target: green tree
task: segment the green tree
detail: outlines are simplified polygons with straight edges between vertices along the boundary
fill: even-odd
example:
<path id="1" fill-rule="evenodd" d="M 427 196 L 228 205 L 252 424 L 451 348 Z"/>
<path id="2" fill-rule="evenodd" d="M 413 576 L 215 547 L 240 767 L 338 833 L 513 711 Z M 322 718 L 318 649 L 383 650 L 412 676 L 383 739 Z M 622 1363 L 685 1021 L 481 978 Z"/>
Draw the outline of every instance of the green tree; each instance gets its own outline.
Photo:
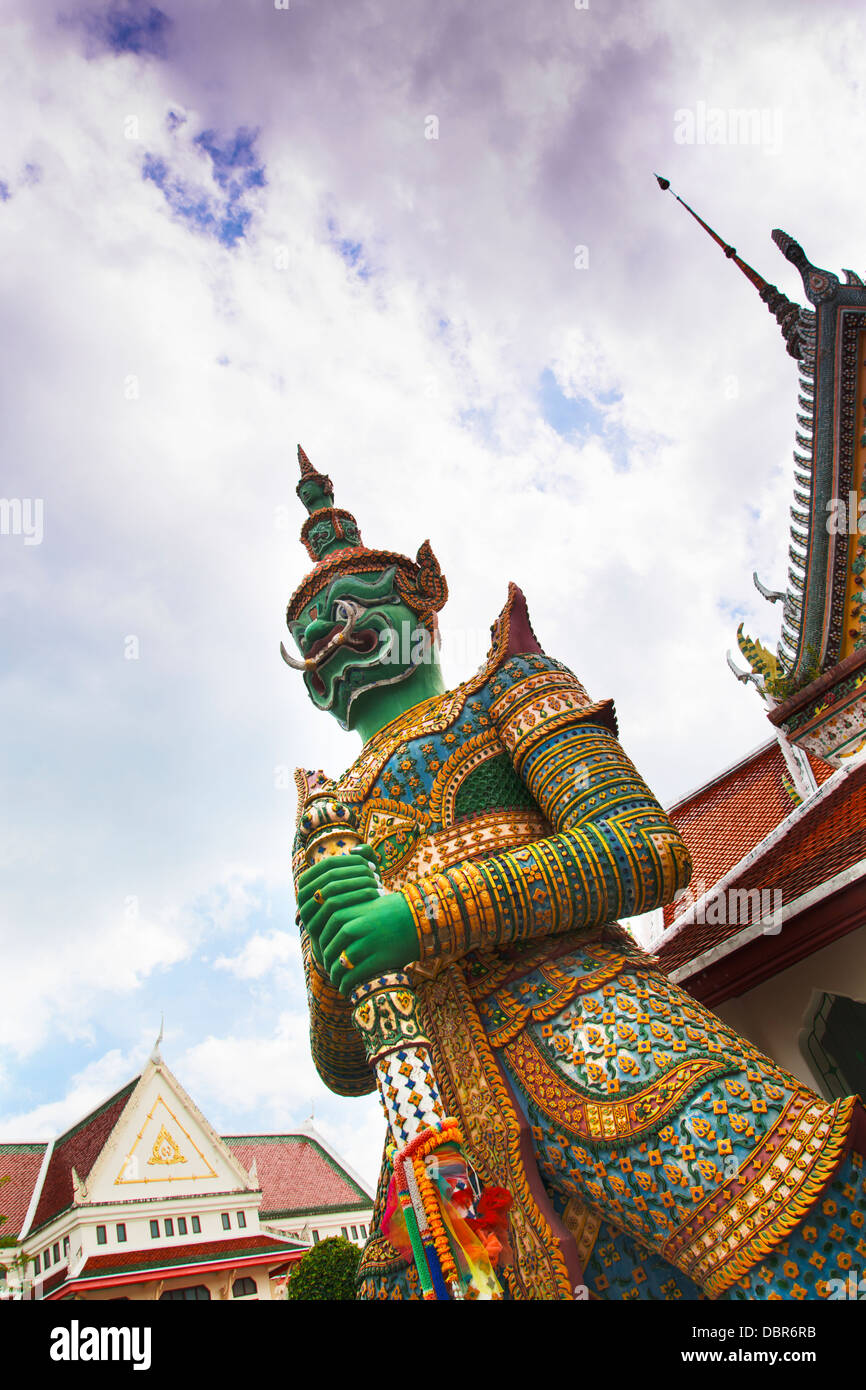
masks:
<path id="1" fill-rule="evenodd" d="M 355 1284 L 361 1253 L 356 1245 L 342 1237 L 332 1237 L 319 1242 L 301 1259 L 287 1284 L 286 1297 L 292 1300 L 313 1300 L 346 1301 L 356 1299 Z"/>

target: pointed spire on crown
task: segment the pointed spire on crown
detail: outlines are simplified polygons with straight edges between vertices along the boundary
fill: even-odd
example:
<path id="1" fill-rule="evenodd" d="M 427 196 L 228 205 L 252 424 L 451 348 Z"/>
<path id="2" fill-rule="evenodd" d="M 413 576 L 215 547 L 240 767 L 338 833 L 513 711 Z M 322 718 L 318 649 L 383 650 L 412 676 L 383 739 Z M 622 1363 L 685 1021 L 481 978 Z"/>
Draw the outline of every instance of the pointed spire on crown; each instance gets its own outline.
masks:
<path id="1" fill-rule="evenodd" d="M 726 243 L 670 186 L 670 181 L 662 176 L 654 174 L 661 191 L 670 191 L 675 198 L 721 248 L 728 259 L 732 260 L 748 280 L 753 284 L 779 324 L 790 355 L 798 359 L 801 354 L 798 328 L 800 307 L 792 302 L 774 286 L 766 282 L 764 278 L 739 256 L 734 247 Z"/>
<path id="2" fill-rule="evenodd" d="M 334 498 L 333 485 L 329 477 L 318 472 L 312 464 L 301 445 L 297 445 L 298 460 L 300 467 L 300 478 L 296 488 L 296 494 L 301 498 L 310 514 L 315 510 L 332 505 Z"/>
<path id="3" fill-rule="evenodd" d="M 300 444 L 296 447 L 301 476 L 295 491 L 309 514 L 301 532 L 301 538 L 311 558 L 317 562 L 334 551 L 361 546 L 362 542 L 355 518 L 348 512 L 334 507 L 334 489 L 330 478 L 316 470 Z"/>

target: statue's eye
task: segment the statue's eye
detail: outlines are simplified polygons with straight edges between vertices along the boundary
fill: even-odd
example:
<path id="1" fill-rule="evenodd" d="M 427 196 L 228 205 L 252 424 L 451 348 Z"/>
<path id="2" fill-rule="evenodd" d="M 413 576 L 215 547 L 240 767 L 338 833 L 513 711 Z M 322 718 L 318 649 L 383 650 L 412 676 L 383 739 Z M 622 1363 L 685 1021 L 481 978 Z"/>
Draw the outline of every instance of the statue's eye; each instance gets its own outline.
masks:
<path id="1" fill-rule="evenodd" d="M 337 599 L 334 604 L 334 613 L 336 622 L 345 623 L 352 621 L 357 621 L 363 610 L 361 605 L 350 599 Z"/>

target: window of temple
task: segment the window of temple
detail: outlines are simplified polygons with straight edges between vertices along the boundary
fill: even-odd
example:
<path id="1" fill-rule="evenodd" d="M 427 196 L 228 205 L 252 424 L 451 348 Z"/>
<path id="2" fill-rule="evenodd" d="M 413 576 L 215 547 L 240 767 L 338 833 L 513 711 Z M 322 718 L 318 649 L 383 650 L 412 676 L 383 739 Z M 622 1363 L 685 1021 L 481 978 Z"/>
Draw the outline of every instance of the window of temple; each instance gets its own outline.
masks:
<path id="1" fill-rule="evenodd" d="M 125 1243 L 127 1239 L 126 1227 L 125 1223 L 118 1223 L 116 1226 L 116 1238 L 119 1243 Z"/>
<path id="2" fill-rule="evenodd" d="M 53 1258 L 54 1263 L 60 1263 L 60 1242 L 55 1242 L 52 1248 L 52 1252 Z"/>
<path id="3" fill-rule="evenodd" d="M 239 1228 L 245 1228 L 247 1223 L 246 1222 L 246 1217 L 244 1211 L 239 1211 L 236 1213 L 237 1217 L 237 1223 Z"/>
<path id="4" fill-rule="evenodd" d="M 41 1272 L 41 1258 L 38 1253 L 34 1258 L 34 1273 L 37 1277 Z"/>
<path id="5" fill-rule="evenodd" d="M 204 1285 L 200 1284 L 184 1288 L 167 1290 L 160 1295 L 160 1301 L 211 1301 L 211 1291 Z"/>
<path id="6" fill-rule="evenodd" d="M 70 1239 L 68 1236 L 63 1239 L 63 1255 L 68 1257 L 70 1246 Z"/>
<path id="7" fill-rule="evenodd" d="M 320 1238 L 319 1232 L 313 1229 L 312 1234 L 313 1243 L 316 1244 L 319 1242 Z"/>
<path id="8" fill-rule="evenodd" d="M 197 1216 L 192 1216 L 191 1221 L 192 1233 L 200 1233 L 201 1229 L 200 1218 Z"/>
<path id="9" fill-rule="evenodd" d="M 187 1235 L 187 1222 L 185 1217 L 179 1217 L 177 1223 L 178 1235 Z"/>
<path id="10" fill-rule="evenodd" d="M 150 1220 L 150 1233 L 152 1238 L 159 1238 L 160 1232 L 158 1220 Z"/>
<path id="11" fill-rule="evenodd" d="M 164 1223 L 165 1236 L 174 1236 L 174 1224 L 172 1219 L 166 1219 Z"/>
<path id="12" fill-rule="evenodd" d="M 96 1234 L 97 1244 L 104 1245 L 107 1243 L 107 1234 L 105 1225 L 96 1225 Z M 57 1247 L 55 1245 L 55 1252 L 57 1251 Z M 54 1257 L 57 1258 L 56 1252 Z"/>
<path id="13" fill-rule="evenodd" d="M 222 1228 L 225 1230 L 229 1230 L 231 1227 L 230 1215 L 227 1213 L 222 1213 L 221 1218 Z"/>
<path id="14" fill-rule="evenodd" d="M 43 1264 L 46 1271 L 50 1266 L 51 1261 L 50 1256 L 50 1248 L 46 1248 L 43 1253 Z"/>
<path id="15" fill-rule="evenodd" d="M 819 1082 L 821 1091 L 826 1098 L 833 1100 L 849 1095 L 866 1093 L 866 1003 L 841 995 L 820 992 L 813 999 L 809 1019 L 800 1036 L 801 1051 Z"/>
<path id="16" fill-rule="evenodd" d="M 347 1239 L 349 1238 L 348 1233 L 348 1228 L 344 1226 L 341 1229 L 341 1233 L 343 1237 Z"/>
<path id="17" fill-rule="evenodd" d="M 257 1294 L 257 1287 L 255 1281 L 250 1277 L 245 1276 L 235 1280 L 232 1287 L 232 1294 L 233 1298 L 239 1298 Z"/>

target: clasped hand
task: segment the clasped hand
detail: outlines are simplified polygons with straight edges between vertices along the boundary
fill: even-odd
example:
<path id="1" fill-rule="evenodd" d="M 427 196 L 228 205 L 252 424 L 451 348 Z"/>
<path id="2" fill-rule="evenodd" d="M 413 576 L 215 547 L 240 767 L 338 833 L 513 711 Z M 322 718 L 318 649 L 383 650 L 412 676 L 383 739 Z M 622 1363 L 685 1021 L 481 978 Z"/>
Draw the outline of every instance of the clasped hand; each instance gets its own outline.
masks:
<path id="1" fill-rule="evenodd" d="M 415 923 L 405 898 L 400 892 L 383 892 L 376 867 L 376 854 L 369 845 L 360 845 L 350 853 L 323 859 L 303 872 L 298 878 L 297 901 L 300 918 L 309 935 L 316 960 L 327 972 L 333 984 L 345 997 L 359 985 L 379 974 L 399 969 L 418 958 L 420 951 Z"/>

